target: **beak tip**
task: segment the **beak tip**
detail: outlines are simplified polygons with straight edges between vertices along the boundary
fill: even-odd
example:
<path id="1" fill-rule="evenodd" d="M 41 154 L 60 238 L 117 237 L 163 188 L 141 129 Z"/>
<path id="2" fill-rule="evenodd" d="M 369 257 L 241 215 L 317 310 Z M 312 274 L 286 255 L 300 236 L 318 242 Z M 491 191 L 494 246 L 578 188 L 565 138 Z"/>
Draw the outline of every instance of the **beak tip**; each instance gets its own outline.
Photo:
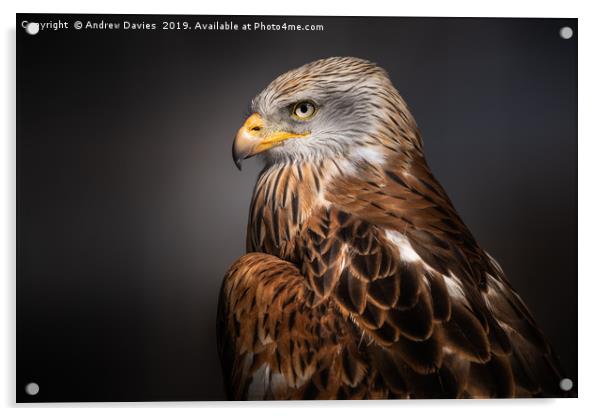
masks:
<path id="1" fill-rule="evenodd" d="M 240 152 L 237 150 L 236 145 L 236 140 L 233 144 L 232 149 L 232 159 L 238 170 L 241 171 L 242 166 L 241 163 L 242 158 Z"/>
<path id="2" fill-rule="evenodd" d="M 232 160 L 240 172 L 242 169 L 242 161 L 258 153 L 256 150 L 258 143 L 261 143 L 262 139 L 261 135 L 256 132 L 263 128 L 263 121 L 257 112 L 249 116 L 249 117 L 238 131 L 232 145 Z"/>

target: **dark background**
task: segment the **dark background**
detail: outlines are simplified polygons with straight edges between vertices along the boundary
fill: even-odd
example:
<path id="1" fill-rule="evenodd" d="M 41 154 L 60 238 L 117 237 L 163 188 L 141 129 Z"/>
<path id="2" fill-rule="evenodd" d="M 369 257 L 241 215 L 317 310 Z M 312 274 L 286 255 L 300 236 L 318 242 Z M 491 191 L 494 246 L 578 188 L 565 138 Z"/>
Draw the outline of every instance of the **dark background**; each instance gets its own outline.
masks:
<path id="1" fill-rule="evenodd" d="M 573 19 L 490 19 L 440 18 L 220 17 L 220 21 L 325 24 L 324 32 L 242 32 L 162 31 L 161 20 L 211 22 L 219 18 L 208 16 L 121 16 L 17 15 L 17 154 L 18 160 L 17 401 L 223 400 L 223 396 L 214 330 L 217 298 L 224 271 L 244 250 L 248 205 L 260 161 L 246 162 L 242 174 L 235 169 L 230 156 L 231 143 L 252 97 L 280 73 L 315 59 L 336 55 L 351 55 L 373 60 L 386 69 L 412 110 L 422 130 L 427 160 L 482 246 L 500 261 L 513 285 L 523 297 L 556 350 L 568 376 L 577 381 L 577 21 Z M 72 29 L 74 20 L 158 22 L 157 31 L 96 31 Z M 20 21 L 58 21 L 70 21 L 70 29 L 27 35 Z M 26 397 L 23 386 L 32 380 L 40 385 L 40 394 Z M 576 36 L 567 41 L 558 36 L 561 26 L 572 26 Z"/>

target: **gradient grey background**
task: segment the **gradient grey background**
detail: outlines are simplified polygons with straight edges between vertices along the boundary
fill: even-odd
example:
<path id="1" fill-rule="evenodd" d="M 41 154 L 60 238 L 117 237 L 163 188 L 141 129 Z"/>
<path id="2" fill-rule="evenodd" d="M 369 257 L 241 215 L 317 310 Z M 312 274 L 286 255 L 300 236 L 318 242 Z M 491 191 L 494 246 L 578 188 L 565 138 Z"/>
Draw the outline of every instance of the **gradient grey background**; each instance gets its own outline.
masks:
<path id="1" fill-rule="evenodd" d="M 556 350 L 568 375 L 576 382 L 577 362 L 577 38 L 577 19 L 464 19 L 434 18 L 220 17 L 220 21 L 325 24 L 324 32 L 76 31 L 44 31 L 33 37 L 21 30 L 20 21 L 87 20 L 93 16 L 45 15 L 17 15 L 17 154 L 18 160 L 17 401 L 64 401 L 211 400 L 224 399 L 214 331 L 217 298 L 222 278 L 230 263 L 243 253 L 249 200 L 260 165 L 255 159 L 244 164 L 242 173 L 236 170 L 229 156 L 233 137 L 243 120 L 250 99 L 278 74 L 314 59 L 336 55 L 352 55 L 373 60 L 386 69 L 409 105 L 422 131 L 428 162 L 481 245 L 499 260 L 513 285 L 523 297 Z M 212 16 L 103 16 L 92 17 L 96 21 L 216 21 Z M 39 396 L 27 397 L 22 389 L 30 380 L 41 384 Z M 571 26 L 576 36 L 566 41 L 558 35 L 560 27 Z"/>

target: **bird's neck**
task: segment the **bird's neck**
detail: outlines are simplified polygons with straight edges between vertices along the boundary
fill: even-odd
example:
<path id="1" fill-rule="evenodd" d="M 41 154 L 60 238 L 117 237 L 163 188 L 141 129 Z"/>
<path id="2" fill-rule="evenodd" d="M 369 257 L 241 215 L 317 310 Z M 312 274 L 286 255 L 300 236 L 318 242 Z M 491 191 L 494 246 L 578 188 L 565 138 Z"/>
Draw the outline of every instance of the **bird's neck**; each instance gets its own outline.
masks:
<path id="1" fill-rule="evenodd" d="M 294 245 L 295 239 L 307 220 L 315 209 L 328 204 L 324 199 L 324 191 L 330 179 L 335 175 L 337 170 L 343 171 L 344 167 L 333 161 L 313 162 L 302 161 L 298 162 L 278 163 L 269 165 L 261 172 L 255 187 L 250 209 L 247 242 L 247 251 L 258 251 L 270 253 L 286 259 L 294 260 Z"/>
<path id="2" fill-rule="evenodd" d="M 366 147 L 360 151 L 350 153 L 346 158 L 314 160 L 284 161 L 268 164 L 260 174 L 255 187 L 250 207 L 247 234 L 247 252 L 265 252 L 295 262 L 299 259 L 296 250 L 297 235 L 305 228 L 307 222 L 316 210 L 328 208 L 332 205 L 353 207 L 353 201 L 347 201 L 352 196 L 345 191 L 354 188 L 364 189 L 363 184 L 386 186 L 386 181 L 391 179 L 385 173 L 392 162 L 402 170 L 411 170 L 412 162 L 418 160 L 424 162 L 420 152 L 414 150 L 412 158 L 407 151 L 401 161 L 397 152 L 386 153 L 373 151 Z"/>

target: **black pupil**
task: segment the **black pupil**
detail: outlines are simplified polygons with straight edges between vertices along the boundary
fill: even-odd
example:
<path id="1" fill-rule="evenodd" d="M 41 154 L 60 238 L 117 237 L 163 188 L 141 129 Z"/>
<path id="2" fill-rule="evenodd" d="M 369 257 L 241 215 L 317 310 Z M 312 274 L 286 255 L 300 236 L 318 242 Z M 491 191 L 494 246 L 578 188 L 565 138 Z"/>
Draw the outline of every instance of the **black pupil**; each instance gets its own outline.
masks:
<path id="1" fill-rule="evenodd" d="M 308 111 L 308 107 L 307 104 L 301 104 L 299 108 L 300 108 L 300 112 L 302 113 L 306 113 Z"/>

